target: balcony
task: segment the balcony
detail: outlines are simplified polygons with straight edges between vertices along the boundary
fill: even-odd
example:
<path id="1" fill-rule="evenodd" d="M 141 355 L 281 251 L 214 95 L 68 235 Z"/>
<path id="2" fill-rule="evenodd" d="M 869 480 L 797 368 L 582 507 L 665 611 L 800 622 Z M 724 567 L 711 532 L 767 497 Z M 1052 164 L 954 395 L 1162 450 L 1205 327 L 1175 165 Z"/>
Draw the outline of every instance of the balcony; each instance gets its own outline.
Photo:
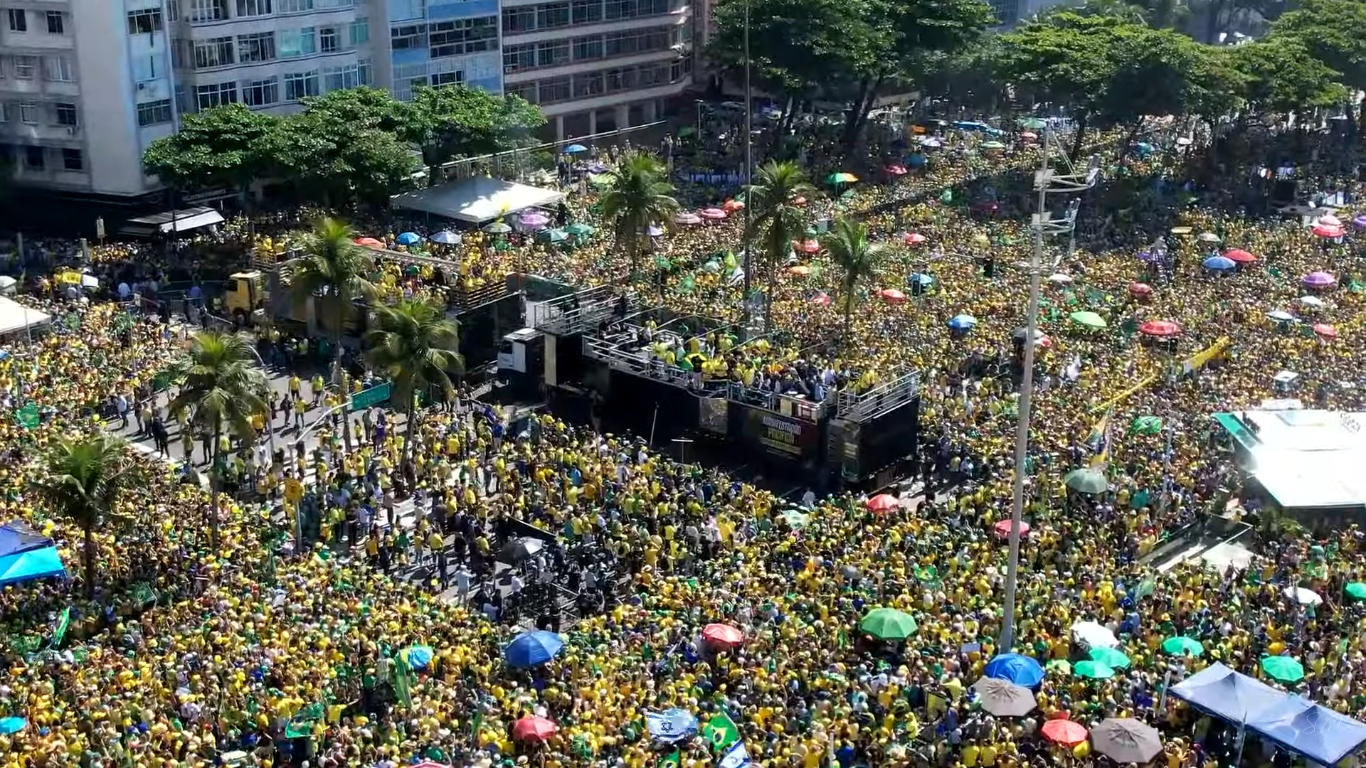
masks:
<path id="1" fill-rule="evenodd" d="M 47 123 L 34 124 L 22 122 L 16 119 L 0 124 L 0 134 L 10 139 L 17 139 L 24 143 L 46 145 L 80 141 L 83 137 L 83 127 L 78 124 L 73 126 L 54 125 Z M 10 111 L 15 114 L 17 108 Z M 17 114 L 11 115 L 17 118 Z"/>
<path id="2" fill-rule="evenodd" d="M 0 94 L 7 96 L 22 95 L 74 99 L 80 95 L 80 85 L 75 82 L 56 82 L 43 80 L 35 78 L 27 79 L 19 79 L 11 77 L 0 79 Z"/>

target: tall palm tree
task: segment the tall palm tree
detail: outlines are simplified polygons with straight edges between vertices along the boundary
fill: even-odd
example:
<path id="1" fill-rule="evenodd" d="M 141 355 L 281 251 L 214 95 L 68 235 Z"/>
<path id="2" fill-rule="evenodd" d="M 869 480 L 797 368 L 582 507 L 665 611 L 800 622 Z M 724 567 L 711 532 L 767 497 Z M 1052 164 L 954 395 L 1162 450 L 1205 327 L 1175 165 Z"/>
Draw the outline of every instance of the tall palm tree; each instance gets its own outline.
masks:
<path id="1" fill-rule="evenodd" d="M 331 376 L 334 385 L 340 387 L 342 382 L 342 334 L 347 320 L 352 316 L 357 299 L 372 299 L 377 291 L 369 278 L 374 268 L 373 262 L 364 249 L 354 243 L 355 232 L 346 222 L 325 216 L 315 223 L 312 230 L 303 237 L 301 255 L 282 264 L 282 276 L 287 280 L 290 296 L 295 305 L 301 307 L 311 300 L 321 303 L 321 313 L 330 335 L 334 354 Z M 348 449 L 351 443 L 348 400 L 343 390 L 343 436 Z"/>
<path id="2" fill-rule="evenodd" d="M 169 409 L 172 414 L 188 412 L 188 423 L 212 435 L 210 479 L 215 496 L 210 525 L 213 548 L 217 550 L 219 543 L 219 494 L 222 488 L 220 444 L 225 432 L 247 442 L 256 438 L 251 416 L 266 412 L 267 406 L 264 397 L 268 386 L 264 371 L 258 366 L 250 338 L 245 335 L 202 330 L 195 335 L 188 355 L 179 361 L 173 372 L 175 379 L 181 380 L 179 393 L 170 402 Z"/>
<path id="3" fill-rule="evenodd" d="M 757 239 L 764 258 L 763 269 L 768 273 L 765 306 L 765 332 L 771 332 L 773 294 L 776 275 L 791 249 L 791 241 L 802 235 L 805 228 L 806 213 L 795 202 L 797 198 L 814 195 L 814 189 L 796 163 L 770 160 L 758 169 L 753 183 L 747 187 L 745 200 L 751 214 L 749 229 L 746 235 L 746 249 L 754 248 Z"/>
<path id="4" fill-rule="evenodd" d="M 674 197 L 675 188 L 668 178 L 664 165 L 653 156 L 640 152 L 626 154 L 613 172 L 610 184 L 603 193 L 600 202 L 602 217 L 613 225 L 615 247 L 626 249 L 632 275 L 637 271 L 641 240 L 650 224 L 658 223 L 662 226 L 672 226 L 674 215 L 679 211 L 680 205 Z"/>
<path id="5" fill-rule="evenodd" d="M 74 521 L 83 531 L 83 551 L 86 597 L 93 599 L 96 586 L 96 556 L 94 534 L 114 514 L 113 501 L 126 480 L 126 473 L 129 466 L 126 441 L 109 433 L 98 432 L 59 439 L 44 457 L 46 473 L 37 486 L 38 493 L 47 500 L 58 513 Z"/>
<path id="6" fill-rule="evenodd" d="M 842 272 L 842 287 L 844 303 L 842 342 L 847 346 L 853 343 L 850 330 L 853 304 L 858 283 L 873 272 L 885 252 L 885 244 L 869 242 L 867 225 L 852 218 L 842 217 L 835 221 L 833 228 L 821 241 L 823 247 Z"/>
<path id="7" fill-rule="evenodd" d="M 416 395 L 432 386 L 439 387 L 447 398 L 453 397 L 454 391 L 451 376 L 463 373 L 464 361 L 459 351 L 458 325 L 445 317 L 443 308 L 434 303 L 408 299 L 391 306 L 382 306 L 375 310 L 374 325 L 366 334 L 367 357 L 372 366 L 381 371 L 393 382 L 393 401 L 404 405 L 407 427 L 403 456 L 405 462 L 410 457 L 414 444 Z"/>

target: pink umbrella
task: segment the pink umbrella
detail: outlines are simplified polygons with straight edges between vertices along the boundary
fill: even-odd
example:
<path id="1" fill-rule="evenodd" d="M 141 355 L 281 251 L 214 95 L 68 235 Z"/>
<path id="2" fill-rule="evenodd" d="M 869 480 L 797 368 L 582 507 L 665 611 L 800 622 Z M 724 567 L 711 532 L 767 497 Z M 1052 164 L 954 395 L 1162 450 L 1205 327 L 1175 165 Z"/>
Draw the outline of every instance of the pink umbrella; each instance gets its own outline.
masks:
<path id="1" fill-rule="evenodd" d="M 900 502 L 898 498 L 886 493 L 877 495 L 865 501 L 865 505 L 870 511 L 879 512 L 887 512 L 900 508 Z"/>
<path id="2" fill-rule="evenodd" d="M 705 219 L 718 220 L 727 218 L 727 212 L 719 208 L 706 208 L 699 212 L 700 216 Z"/>
<path id="3" fill-rule="evenodd" d="M 997 536 L 1001 538 L 1007 538 L 1010 534 L 1012 527 L 1012 521 L 1008 520 L 1003 520 L 996 523 L 993 527 Z M 1021 538 L 1026 536 L 1031 529 L 1027 522 L 1021 521 L 1019 530 Z"/>
<path id="4" fill-rule="evenodd" d="M 1074 746 L 1087 740 L 1089 734 L 1086 728 L 1080 724 L 1070 720 L 1062 719 L 1053 719 L 1046 722 L 1041 729 L 1042 735 L 1050 741 L 1066 746 Z"/>
<path id="5" fill-rule="evenodd" d="M 703 639 L 713 645 L 724 648 L 734 648 L 742 644 L 744 640 L 744 634 L 738 629 L 726 624 L 714 623 L 706 626 L 702 632 Z"/>
<path id="6" fill-rule="evenodd" d="M 1146 321 L 1140 325 L 1139 330 L 1143 334 L 1156 337 L 1171 337 L 1181 334 L 1181 327 L 1175 322 L 1164 320 Z"/>
<path id="7" fill-rule="evenodd" d="M 1319 323 L 1312 326 L 1313 331 L 1321 337 L 1327 339 L 1337 338 L 1338 333 L 1335 327 L 1330 324 Z"/>
<path id="8" fill-rule="evenodd" d="M 1131 295 L 1142 297 L 1150 296 L 1153 292 L 1153 288 L 1148 284 L 1140 282 L 1130 283 L 1128 289 Z"/>
<path id="9" fill-rule="evenodd" d="M 1330 214 L 1326 214 L 1318 218 L 1317 223 L 1327 226 L 1340 227 L 1342 226 L 1342 221 L 1334 215 Z"/>
<path id="10" fill-rule="evenodd" d="M 1028 140 L 1034 140 L 1038 138 L 1037 134 L 1031 131 L 1026 131 L 1021 134 L 1021 138 Z"/>
<path id="11" fill-rule="evenodd" d="M 685 212 L 675 215 L 675 223 L 687 225 L 695 225 L 702 222 L 702 218 L 695 213 Z"/>
<path id="12" fill-rule="evenodd" d="M 514 725 L 513 734 L 516 740 L 526 742 L 543 742 L 549 739 L 558 729 L 555 723 L 544 718 L 533 716 L 520 718 Z"/>
<path id="13" fill-rule="evenodd" d="M 912 232 L 906 234 L 904 238 L 905 245 L 917 245 L 925 243 L 927 239 L 924 235 Z"/>
<path id="14" fill-rule="evenodd" d="M 1303 284 L 1309 287 L 1318 288 L 1324 288 L 1332 286 L 1336 283 L 1336 278 L 1329 273 L 1321 271 L 1316 271 L 1308 274 L 1303 277 Z"/>
<path id="15" fill-rule="evenodd" d="M 1238 249 L 1230 249 L 1224 253 L 1224 256 L 1237 263 L 1252 263 L 1257 261 L 1257 257 L 1246 250 Z"/>
<path id="16" fill-rule="evenodd" d="M 903 303 L 907 300 L 905 294 L 898 290 L 889 288 L 879 291 L 879 295 L 887 302 L 894 305 Z"/>
<path id="17" fill-rule="evenodd" d="M 829 306 L 832 300 L 830 296 L 823 292 L 819 292 L 811 300 L 812 303 L 820 306 Z"/>
<path id="18" fill-rule="evenodd" d="M 810 255 L 818 253 L 821 247 L 818 241 L 814 240 L 807 240 L 805 241 L 794 241 L 793 244 L 794 249 L 799 249 L 804 253 Z"/>
<path id="19" fill-rule="evenodd" d="M 548 224 L 549 218 L 543 214 L 535 212 L 524 213 L 519 216 L 519 222 L 522 226 L 535 229 L 544 227 Z"/>
<path id="20" fill-rule="evenodd" d="M 722 206 L 723 209 L 728 212 L 733 212 L 745 209 L 745 203 L 738 200 L 732 199 L 726 201 Z"/>
<path id="21" fill-rule="evenodd" d="M 354 241 L 357 245 L 382 248 L 386 245 L 381 241 L 372 237 L 361 237 Z"/>
<path id="22" fill-rule="evenodd" d="M 905 166 L 893 164 L 886 167 L 885 170 L 888 174 L 896 176 L 902 176 L 907 174 L 908 170 Z"/>
<path id="23" fill-rule="evenodd" d="M 1339 225 L 1331 225 L 1320 223 L 1313 226 L 1312 233 L 1318 237 L 1328 239 L 1336 239 L 1344 236 L 1344 229 Z"/>

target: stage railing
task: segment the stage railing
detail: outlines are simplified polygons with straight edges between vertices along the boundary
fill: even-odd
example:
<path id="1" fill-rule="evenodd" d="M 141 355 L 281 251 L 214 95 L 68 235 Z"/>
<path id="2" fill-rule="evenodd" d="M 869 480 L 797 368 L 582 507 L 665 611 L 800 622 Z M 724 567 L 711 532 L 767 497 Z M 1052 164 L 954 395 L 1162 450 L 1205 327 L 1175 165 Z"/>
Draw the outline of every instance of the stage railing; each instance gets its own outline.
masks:
<path id="1" fill-rule="evenodd" d="M 612 343 L 599 338 L 584 336 L 583 351 L 586 356 L 606 363 L 613 369 L 665 382 L 694 391 L 701 388 L 701 376 L 696 372 L 685 371 L 676 367 L 666 367 L 662 361 L 637 353 L 622 350 Z"/>
<path id="2" fill-rule="evenodd" d="M 913 371 L 902 374 L 879 386 L 860 394 L 849 391 L 842 391 L 838 394 L 835 415 L 839 418 L 856 422 L 866 422 L 913 400 L 918 396 L 920 381 L 919 373 Z"/>
<path id="3" fill-rule="evenodd" d="M 619 299 L 611 286 L 598 286 L 536 304 L 533 316 L 528 318 L 530 327 L 546 330 L 561 335 L 567 335 L 587 330 L 612 313 Z"/>
<path id="4" fill-rule="evenodd" d="M 814 423 L 819 422 L 825 415 L 832 398 L 819 402 L 752 387 L 746 387 L 738 382 L 729 382 L 726 391 L 727 399 L 739 404 L 764 408 L 780 415 L 795 418 Z"/>

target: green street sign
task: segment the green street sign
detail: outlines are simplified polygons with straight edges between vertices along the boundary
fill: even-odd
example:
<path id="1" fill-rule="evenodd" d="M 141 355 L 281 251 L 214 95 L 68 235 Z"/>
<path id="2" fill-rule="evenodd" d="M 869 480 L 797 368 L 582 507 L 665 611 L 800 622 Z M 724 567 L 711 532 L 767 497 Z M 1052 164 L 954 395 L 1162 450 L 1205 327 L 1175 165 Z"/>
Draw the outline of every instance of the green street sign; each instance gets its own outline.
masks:
<path id="1" fill-rule="evenodd" d="M 354 411 L 367 408 L 387 402 L 391 398 L 392 390 L 392 382 L 386 382 L 352 395 L 350 406 Z"/>
<path id="2" fill-rule="evenodd" d="M 39 410 L 35 403 L 29 403 L 16 411 L 15 415 L 19 424 L 26 429 L 32 429 L 37 427 L 40 423 Z"/>

